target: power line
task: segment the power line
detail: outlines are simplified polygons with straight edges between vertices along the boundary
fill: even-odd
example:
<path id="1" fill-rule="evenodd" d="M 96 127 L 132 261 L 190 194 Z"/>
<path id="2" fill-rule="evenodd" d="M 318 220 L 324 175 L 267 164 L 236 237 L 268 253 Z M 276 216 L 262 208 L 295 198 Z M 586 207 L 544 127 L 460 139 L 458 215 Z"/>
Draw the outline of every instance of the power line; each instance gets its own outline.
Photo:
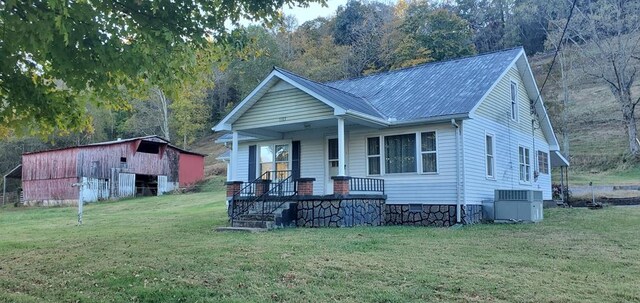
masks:
<path id="1" fill-rule="evenodd" d="M 541 87 L 539 91 L 538 90 L 538 95 L 533 105 L 534 106 L 536 105 L 541 96 L 541 92 L 542 92 L 546 84 L 551 73 L 560 49 L 562 46 L 562 42 L 573 14 L 573 12 L 577 2 L 577 0 L 573 0 L 573 2 L 568 16 L 567 21 L 563 29 L 561 36 L 559 40 L 558 46 L 555 51 L 550 67 Z"/>

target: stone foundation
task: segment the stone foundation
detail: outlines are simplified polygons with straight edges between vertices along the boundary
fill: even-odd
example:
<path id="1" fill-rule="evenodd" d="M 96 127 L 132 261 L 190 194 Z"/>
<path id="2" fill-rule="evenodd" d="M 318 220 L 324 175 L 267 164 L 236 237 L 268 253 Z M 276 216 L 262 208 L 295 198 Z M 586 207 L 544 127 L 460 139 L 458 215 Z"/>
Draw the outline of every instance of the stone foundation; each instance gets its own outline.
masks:
<path id="1" fill-rule="evenodd" d="M 379 226 L 384 225 L 384 212 L 385 196 L 371 196 L 345 195 L 343 196 L 338 195 L 334 196 L 315 196 L 299 197 L 297 205 L 297 227 L 341 227 L 364 226 Z"/>
<path id="2" fill-rule="evenodd" d="M 461 210 L 463 224 L 475 224 L 480 223 L 482 222 L 484 218 L 483 219 L 482 205 L 465 205 L 467 206 L 462 206 L 462 212 Z"/>
<path id="3" fill-rule="evenodd" d="M 408 204 L 387 204 L 385 208 L 385 225 L 392 225 L 427 226 L 445 227 L 455 225 L 457 220 L 456 211 L 456 205 L 439 205 L 417 204 L 412 205 Z M 462 223 L 469 224 L 479 223 L 482 219 L 482 209 L 481 205 L 468 205 L 466 207 L 461 205 Z"/>

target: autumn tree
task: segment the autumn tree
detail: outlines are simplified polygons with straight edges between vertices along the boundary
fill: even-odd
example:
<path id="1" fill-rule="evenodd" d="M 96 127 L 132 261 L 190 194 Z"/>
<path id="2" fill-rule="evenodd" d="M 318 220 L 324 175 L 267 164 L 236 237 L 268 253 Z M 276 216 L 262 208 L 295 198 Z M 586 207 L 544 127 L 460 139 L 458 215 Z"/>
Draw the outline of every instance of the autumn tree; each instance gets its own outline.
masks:
<path id="1" fill-rule="evenodd" d="M 242 18 L 271 24 L 278 18 L 281 5 L 306 5 L 313 0 L 265 0 L 210 1 L 204 0 L 174 1 L 170 0 L 147 1 L 129 0 L 68 1 L 64 0 L 7 1 L 2 0 L 0 4 L 0 88 L 0 126 L 49 132 L 55 129 L 82 129 L 89 124 L 85 109 L 86 100 L 77 96 L 88 89 L 97 97 L 95 102 L 116 108 L 125 106 L 126 102 L 117 91 L 123 87 L 129 89 L 135 87 L 143 80 L 159 85 L 185 75 L 184 65 L 194 62 L 197 50 L 228 41 L 230 34 L 224 22 L 235 24 Z M 178 55 L 182 56 L 182 60 L 167 60 Z"/>
<path id="2" fill-rule="evenodd" d="M 577 9 L 568 29 L 567 35 L 575 48 L 579 50 L 575 52 L 582 60 L 581 64 L 585 73 L 594 79 L 601 81 L 606 84 L 620 107 L 621 111 L 623 124 L 628 138 L 629 153 L 636 158 L 640 157 L 640 144 L 637 131 L 636 108 L 640 101 L 640 97 L 631 90 L 638 76 L 638 68 L 640 64 L 640 2 L 636 1 L 616 0 L 600 0 L 587 3 L 584 7 Z"/>

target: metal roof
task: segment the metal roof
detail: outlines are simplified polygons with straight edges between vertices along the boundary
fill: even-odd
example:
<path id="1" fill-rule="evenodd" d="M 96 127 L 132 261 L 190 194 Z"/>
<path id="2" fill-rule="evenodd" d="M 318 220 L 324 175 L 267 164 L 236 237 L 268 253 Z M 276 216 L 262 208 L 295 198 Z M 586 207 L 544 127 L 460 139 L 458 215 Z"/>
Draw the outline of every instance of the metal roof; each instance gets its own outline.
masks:
<path id="1" fill-rule="evenodd" d="M 506 70 L 522 52 L 522 47 L 510 49 L 442 62 L 429 63 L 408 68 L 351 79 L 325 83 L 324 86 L 328 86 L 358 97 L 368 103 L 386 118 L 401 121 L 452 115 L 470 113 L 474 107 L 500 78 Z M 340 103 L 353 103 L 353 97 L 341 99 Z M 336 94 L 332 101 L 336 101 L 340 96 Z"/>
<path id="2" fill-rule="evenodd" d="M 157 135 L 150 135 L 148 136 L 138 137 L 108 141 L 93 143 L 82 145 L 73 146 L 57 148 L 39 151 L 29 152 L 24 152 L 23 155 L 27 155 L 47 152 L 63 150 L 78 148 L 95 147 L 100 146 L 104 146 L 116 144 L 120 144 L 137 140 L 150 141 L 166 144 L 170 147 L 175 149 L 183 153 L 197 155 L 204 157 L 208 155 L 186 150 L 173 145 L 167 140 Z"/>

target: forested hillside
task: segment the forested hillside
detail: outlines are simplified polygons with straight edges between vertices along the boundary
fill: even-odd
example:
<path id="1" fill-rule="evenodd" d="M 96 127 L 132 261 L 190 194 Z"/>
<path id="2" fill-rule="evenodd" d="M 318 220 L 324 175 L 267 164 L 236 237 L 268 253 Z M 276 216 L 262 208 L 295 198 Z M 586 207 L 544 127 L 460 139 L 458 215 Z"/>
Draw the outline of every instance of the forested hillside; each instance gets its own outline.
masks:
<path id="1" fill-rule="evenodd" d="M 120 92 L 127 104 L 120 108 L 100 106 L 100 102 L 86 104 L 86 114 L 91 117 L 90 126 L 83 131 L 64 131 L 54 129 L 51 135 L 25 136 L 10 136 L 0 144 L 0 170 L 6 171 L 18 163 L 20 152 L 150 134 L 162 135 L 183 147 L 204 146 L 202 138 L 211 143 L 211 126 L 252 90 L 275 65 L 317 81 L 335 80 L 519 46 L 523 46 L 530 59 L 539 87 L 548 79 L 542 93 L 563 149 L 578 170 L 604 170 L 631 167 L 637 162 L 639 144 L 635 143 L 635 108 L 639 95 L 636 72 L 640 59 L 640 5 L 637 1 L 611 0 L 550 1 L 522 0 L 390 1 L 351 1 L 337 9 L 334 16 L 312 20 L 299 24 L 294 16 L 284 16 L 272 26 L 252 25 L 240 28 L 225 47 L 195 54 L 202 66 L 193 70 L 190 79 L 173 79 L 183 84 L 170 95 L 166 95 L 162 87 L 152 86 L 141 92 Z"/>

